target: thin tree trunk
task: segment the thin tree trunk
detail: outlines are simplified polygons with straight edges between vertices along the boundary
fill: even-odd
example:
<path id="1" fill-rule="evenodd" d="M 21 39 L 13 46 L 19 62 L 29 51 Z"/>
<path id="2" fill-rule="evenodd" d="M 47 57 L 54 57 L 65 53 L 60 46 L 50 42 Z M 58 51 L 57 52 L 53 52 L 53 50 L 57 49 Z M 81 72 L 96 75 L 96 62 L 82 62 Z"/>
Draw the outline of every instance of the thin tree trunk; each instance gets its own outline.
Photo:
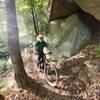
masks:
<path id="1" fill-rule="evenodd" d="M 38 35 L 39 30 L 38 21 L 36 13 L 34 6 L 34 2 L 31 0 L 29 1 L 31 8 L 31 12 L 34 25 L 34 27 L 36 35 Z"/>

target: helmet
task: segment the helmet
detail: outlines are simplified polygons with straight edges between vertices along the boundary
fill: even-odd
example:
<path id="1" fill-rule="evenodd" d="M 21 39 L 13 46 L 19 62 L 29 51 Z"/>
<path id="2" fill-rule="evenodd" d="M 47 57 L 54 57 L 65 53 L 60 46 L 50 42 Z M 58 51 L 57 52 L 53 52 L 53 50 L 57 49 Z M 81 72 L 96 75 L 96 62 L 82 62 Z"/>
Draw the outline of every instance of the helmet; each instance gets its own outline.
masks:
<path id="1" fill-rule="evenodd" d="M 44 37 L 43 34 L 39 34 L 37 37 L 37 41 L 38 40 L 42 37 Z"/>

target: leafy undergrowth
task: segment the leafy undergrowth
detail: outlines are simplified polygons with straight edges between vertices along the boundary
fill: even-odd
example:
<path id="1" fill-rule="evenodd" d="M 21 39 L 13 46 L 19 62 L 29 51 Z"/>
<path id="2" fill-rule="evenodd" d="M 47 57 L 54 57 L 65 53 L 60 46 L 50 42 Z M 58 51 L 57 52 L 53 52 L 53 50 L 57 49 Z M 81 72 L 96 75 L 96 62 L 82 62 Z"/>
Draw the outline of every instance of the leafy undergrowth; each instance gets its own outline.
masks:
<path id="1" fill-rule="evenodd" d="M 32 54 L 26 56 L 24 60 L 25 64 L 25 68 L 27 72 L 28 75 L 38 82 L 42 86 L 50 91 L 52 91 L 51 92 L 48 97 L 41 98 L 41 97 L 35 95 L 28 91 L 24 90 L 18 88 L 14 79 L 12 69 L 11 72 L 12 74 L 7 73 L 4 79 L 7 79 L 6 76 L 10 76 L 7 86 L 9 88 L 6 88 L 6 92 L 2 92 L 0 88 L 1 93 L 5 96 L 7 100 L 58 100 L 56 99 L 61 100 L 100 100 L 100 78 L 99 80 L 100 74 L 100 67 L 99 69 L 100 64 L 99 49 L 99 47 L 94 45 L 89 45 L 91 46 L 88 46 L 84 49 L 79 52 L 75 55 L 67 59 L 63 58 L 58 60 L 57 67 L 59 74 L 59 83 L 54 87 L 49 86 L 46 81 L 43 73 L 39 72 L 39 73 L 36 72 Z M 96 56 L 94 58 L 94 53 L 92 52 L 96 52 Z M 5 86 L 0 85 L 3 87 Z"/>
<path id="2" fill-rule="evenodd" d="M 95 58 L 100 58 L 100 45 L 93 45 L 89 47 L 94 49 L 93 50 L 92 52 L 91 50 L 91 55 Z"/>
<path id="3" fill-rule="evenodd" d="M 6 61 L 4 61 L 0 60 L 0 70 L 4 69 L 5 65 L 6 65 Z"/>

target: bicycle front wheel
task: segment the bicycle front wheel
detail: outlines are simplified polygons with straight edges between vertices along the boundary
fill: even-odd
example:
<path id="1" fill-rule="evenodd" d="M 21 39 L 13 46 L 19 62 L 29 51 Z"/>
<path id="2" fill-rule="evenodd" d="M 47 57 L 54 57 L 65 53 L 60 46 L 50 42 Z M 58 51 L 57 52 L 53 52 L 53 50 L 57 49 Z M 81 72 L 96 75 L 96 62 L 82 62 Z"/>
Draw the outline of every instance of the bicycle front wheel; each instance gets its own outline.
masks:
<path id="1" fill-rule="evenodd" d="M 45 76 L 47 81 L 49 85 L 54 86 L 56 86 L 58 82 L 59 77 L 58 74 L 57 70 L 55 66 L 56 65 L 50 64 L 46 64 L 44 70 Z"/>

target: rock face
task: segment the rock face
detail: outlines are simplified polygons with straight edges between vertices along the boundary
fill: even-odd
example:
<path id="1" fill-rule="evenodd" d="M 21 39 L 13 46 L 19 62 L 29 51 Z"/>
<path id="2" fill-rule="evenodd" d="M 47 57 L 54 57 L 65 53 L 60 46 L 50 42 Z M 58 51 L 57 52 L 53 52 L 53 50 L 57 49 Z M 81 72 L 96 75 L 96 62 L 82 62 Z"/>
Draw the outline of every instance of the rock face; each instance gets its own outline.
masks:
<path id="1" fill-rule="evenodd" d="M 49 18 L 50 24 L 50 30 L 48 36 L 49 37 L 48 41 L 51 46 L 53 49 L 54 54 L 56 58 L 60 57 L 65 56 L 69 57 L 70 56 L 80 49 L 84 44 L 85 43 L 91 38 L 91 40 L 95 41 L 95 40 L 100 43 L 99 35 L 100 37 L 100 0 L 52 0 L 52 3 L 51 10 Z"/>
<path id="2" fill-rule="evenodd" d="M 79 8 L 73 1 L 74 0 L 54 0 L 50 3 L 52 3 L 51 12 L 50 11 L 49 21 L 51 21 L 55 19 L 62 18 L 70 15 L 77 11 Z"/>
<path id="3" fill-rule="evenodd" d="M 50 33 L 48 35 L 48 41 L 51 46 L 54 49 L 52 50 L 54 54 L 53 55 L 58 58 L 59 57 L 65 56 L 68 57 L 72 55 L 74 53 L 88 40 L 89 40 L 89 37 L 90 31 L 83 23 L 78 16 L 78 14 L 74 14 L 62 20 L 56 20 L 51 22 L 50 25 Z"/>
<path id="4" fill-rule="evenodd" d="M 100 20 L 100 0 L 74 0 L 81 9 L 86 12 L 92 15 L 97 19 Z"/>

